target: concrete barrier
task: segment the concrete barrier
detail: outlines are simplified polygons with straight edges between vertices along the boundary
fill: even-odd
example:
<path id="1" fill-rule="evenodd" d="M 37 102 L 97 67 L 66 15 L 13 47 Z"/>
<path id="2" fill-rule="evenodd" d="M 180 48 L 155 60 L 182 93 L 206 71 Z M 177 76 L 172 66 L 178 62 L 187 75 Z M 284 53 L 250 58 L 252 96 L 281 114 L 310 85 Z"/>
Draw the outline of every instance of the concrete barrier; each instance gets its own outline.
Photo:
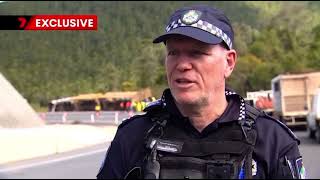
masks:
<path id="1" fill-rule="evenodd" d="M 0 139 L 1 149 L 0 160 L 0 164 L 22 160 L 64 152 L 97 144 L 104 143 L 112 140 L 117 130 L 117 126 L 109 126 L 97 127 L 86 125 L 46 125 L 48 126 L 33 128 L 17 128 L 13 129 L 5 128 L 0 128 Z"/>

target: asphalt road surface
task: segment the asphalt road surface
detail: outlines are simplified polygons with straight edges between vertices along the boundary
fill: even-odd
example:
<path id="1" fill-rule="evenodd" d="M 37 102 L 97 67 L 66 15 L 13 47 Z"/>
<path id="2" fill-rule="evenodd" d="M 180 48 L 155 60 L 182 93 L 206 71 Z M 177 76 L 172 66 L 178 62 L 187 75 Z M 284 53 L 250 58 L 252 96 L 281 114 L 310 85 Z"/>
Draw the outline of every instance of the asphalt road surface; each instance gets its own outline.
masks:
<path id="1" fill-rule="evenodd" d="M 0 179 L 10 179 L 14 178 L 23 179 L 95 179 L 97 173 L 104 157 L 109 144 L 104 144 L 75 151 L 47 157 L 40 158 L 13 163 L 5 165 L 0 165 Z M 306 132 L 302 131 L 295 131 L 294 133 L 298 136 L 301 141 L 300 150 L 303 157 L 303 161 L 307 171 L 307 178 L 320 178 L 319 164 L 320 162 L 320 144 L 317 144 L 315 141 L 308 138 Z"/>
<path id="2" fill-rule="evenodd" d="M 320 144 L 316 143 L 316 141 L 312 139 L 308 138 L 307 133 L 304 131 L 294 131 L 294 132 L 300 140 L 302 142 L 301 143 L 299 147 L 301 155 L 302 154 L 304 166 L 305 166 L 307 174 L 307 178 L 314 179 L 319 179 L 320 177 L 319 164 L 320 166 Z"/>
<path id="3" fill-rule="evenodd" d="M 51 156 L 22 161 L 5 165 L 0 165 L 0 179 L 95 179 L 97 173 L 104 158 L 107 149 L 110 143 L 106 143 L 108 144 L 97 145 L 93 147 L 83 149 Z"/>

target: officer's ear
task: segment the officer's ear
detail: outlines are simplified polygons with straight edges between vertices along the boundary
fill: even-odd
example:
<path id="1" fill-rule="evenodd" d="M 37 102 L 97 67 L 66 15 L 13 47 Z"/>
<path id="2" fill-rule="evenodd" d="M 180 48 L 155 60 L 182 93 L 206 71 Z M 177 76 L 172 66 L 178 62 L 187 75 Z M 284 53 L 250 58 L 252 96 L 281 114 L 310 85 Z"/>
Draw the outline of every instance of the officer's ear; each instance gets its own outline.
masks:
<path id="1" fill-rule="evenodd" d="M 235 50 L 233 49 L 229 50 L 226 50 L 226 60 L 225 75 L 224 73 L 225 78 L 228 78 L 230 76 L 234 69 L 236 64 L 237 58 L 237 54 Z"/>

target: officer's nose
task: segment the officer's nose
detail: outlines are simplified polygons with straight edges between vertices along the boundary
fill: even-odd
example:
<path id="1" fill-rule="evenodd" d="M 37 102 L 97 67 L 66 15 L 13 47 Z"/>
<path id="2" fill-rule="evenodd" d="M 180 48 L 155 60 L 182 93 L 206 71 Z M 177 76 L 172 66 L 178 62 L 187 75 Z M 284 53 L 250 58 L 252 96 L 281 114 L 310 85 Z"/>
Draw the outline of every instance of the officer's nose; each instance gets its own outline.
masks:
<path id="1" fill-rule="evenodd" d="M 180 56 L 178 60 L 177 61 L 177 67 L 176 65 L 177 70 L 182 72 L 187 71 L 191 69 L 192 69 L 192 64 L 190 59 L 187 58 L 189 57 L 184 56 Z"/>

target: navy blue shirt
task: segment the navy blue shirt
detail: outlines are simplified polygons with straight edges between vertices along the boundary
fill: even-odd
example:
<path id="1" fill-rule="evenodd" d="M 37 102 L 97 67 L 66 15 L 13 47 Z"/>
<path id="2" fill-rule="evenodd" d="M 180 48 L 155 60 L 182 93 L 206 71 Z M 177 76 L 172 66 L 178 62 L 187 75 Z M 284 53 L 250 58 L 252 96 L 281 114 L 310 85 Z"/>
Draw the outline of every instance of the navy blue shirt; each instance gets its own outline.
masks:
<path id="1" fill-rule="evenodd" d="M 296 177 L 303 176 L 302 163 L 302 159 L 298 147 L 298 141 L 292 132 L 278 121 L 268 116 L 260 116 L 256 119 L 255 126 L 257 133 L 257 140 L 254 148 L 252 173 L 253 177 L 261 179 L 270 178 Z M 146 115 L 140 115 L 126 121 L 124 124 L 120 125 L 114 138 L 109 148 L 104 161 L 97 176 L 98 179 L 123 179 L 130 170 L 135 167 L 142 167 L 145 155 L 144 139 L 146 131 L 153 125 L 151 121 Z M 201 132 L 197 131 L 188 120 L 188 118 L 182 116 L 175 104 L 172 96 L 169 90 L 165 90 L 162 98 L 165 103 L 165 108 L 174 118 L 169 119 L 175 122 L 181 129 L 189 132 L 193 138 L 206 138 L 211 132 L 215 131 L 219 128 L 219 124 L 232 121 L 237 121 L 240 114 L 240 100 L 234 95 L 227 96 L 228 106 L 220 118 L 211 123 Z"/>

